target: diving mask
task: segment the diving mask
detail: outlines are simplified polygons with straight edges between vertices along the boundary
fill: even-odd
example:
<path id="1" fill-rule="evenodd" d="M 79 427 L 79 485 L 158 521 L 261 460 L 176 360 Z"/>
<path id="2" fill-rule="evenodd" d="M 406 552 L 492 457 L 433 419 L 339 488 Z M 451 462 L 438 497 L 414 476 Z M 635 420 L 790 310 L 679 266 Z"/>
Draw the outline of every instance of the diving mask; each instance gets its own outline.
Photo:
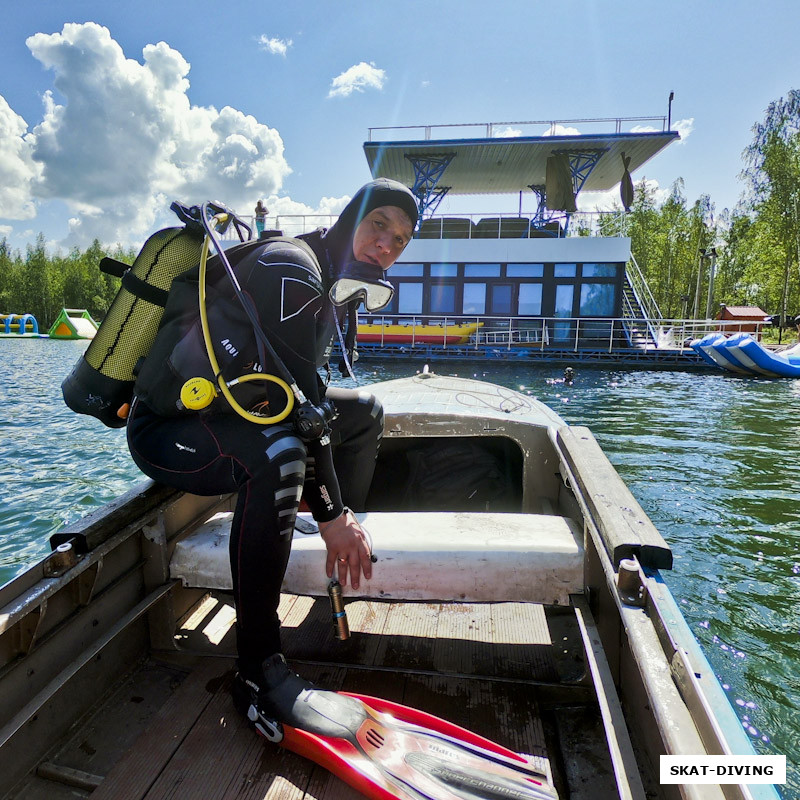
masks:
<path id="1" fill-rule="evenodd" d="M 332 303 L 337 306 L 342 306 L 356 300 L 362 301 L 366 310 L 370 312 L 378 311 L 390 303 L 394 294 L 394 288 L 390 283 L 382 278 L 383 270 L 378 266 L 369 263 L 354 261 L 345 265 L 328 293 Z"/>

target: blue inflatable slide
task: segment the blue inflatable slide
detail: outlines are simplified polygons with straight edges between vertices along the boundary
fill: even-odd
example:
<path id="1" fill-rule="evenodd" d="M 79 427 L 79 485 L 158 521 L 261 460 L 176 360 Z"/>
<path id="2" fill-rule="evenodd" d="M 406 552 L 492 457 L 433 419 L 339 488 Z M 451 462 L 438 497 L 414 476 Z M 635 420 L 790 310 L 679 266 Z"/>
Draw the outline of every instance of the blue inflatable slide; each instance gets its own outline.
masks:
<path id="1" fill-rule="evenodd" d="M 691 342 L 691 347 L 707 362 L 722 369 L 743 375 L 769 377 L 800 377 L 800 344 L 779 352 L 767 349 L 748 334 L 738 333 L 727 337 L 719 332 L 709 334 L 700 339 Z"/>

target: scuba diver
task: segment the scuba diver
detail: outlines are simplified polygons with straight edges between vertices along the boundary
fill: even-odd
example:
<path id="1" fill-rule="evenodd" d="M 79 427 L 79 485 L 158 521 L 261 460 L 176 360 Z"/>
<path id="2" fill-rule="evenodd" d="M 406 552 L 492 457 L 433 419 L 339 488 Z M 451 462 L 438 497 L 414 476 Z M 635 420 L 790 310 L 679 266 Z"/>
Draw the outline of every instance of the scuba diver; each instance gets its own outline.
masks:
<path id="1" fill-rule="evenodd" d="M 327 366 L 334 339 L 338 336 L 347 371 L 353 358 L 357 307 L 360 302 L 373 311 L 391 301 L 393 289 L 382 277 L 410 241 L 419 215 L 415 198 L 404 185 L 382 177 L 360 188 L 333 226 L 297 238 L 248 241 L 225 251 L 240 286 L 237 292 L 218 255 L 208 260 L 205 308 L 198 300 L 198 266 L 173 280 L 156 340 L 137 378 L 127 424 L 128 445 L 134 461 L 144 473 L 161 483 L 198 495 L 238 493 L 230 534 L 230 556 L 237 621 L 238 672 L 233 685 L 234 701 L 244 714 L 253 706 L 266 718 L 291 723 L 292 698 L 313 685 L 290 672 L 281 653 L 280 626 L 277 610 L 301 494 L 315 518 L 327 550 L 326 573 L 357 589 L 361 578 L 371 578 L 372 558 L 368 536 L 350 509 L 364 510 L 383 427 L 383 410 L 369 392 L 328 387 L 317 370 Z M 187 377 L 211 369 L 202 341 L 208 329 L 221 362 L 220 374 L 280 374 L 274 363 L 281 360 L 317 415 L 308 426 L 290 417 L 274 424 L 253 424 L 218 396 L 208 408 L 191 412 L 181 401 L 181 387 Z M 257 413 L 277 414 L 288 403 L 279 386 L 265 381 L 238 384 L 233 391 L 241 405 Z M 251 320 L 256 318 L 271 346 L 268 350 L 255 334 Z"/>

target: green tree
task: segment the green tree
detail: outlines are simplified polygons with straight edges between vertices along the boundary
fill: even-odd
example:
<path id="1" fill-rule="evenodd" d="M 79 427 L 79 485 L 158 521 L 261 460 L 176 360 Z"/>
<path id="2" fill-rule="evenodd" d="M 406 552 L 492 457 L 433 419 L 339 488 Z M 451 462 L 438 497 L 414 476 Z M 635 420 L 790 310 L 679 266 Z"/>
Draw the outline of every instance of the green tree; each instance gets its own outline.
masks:
<path id="1" fill-rule="evenodd" d="M 756 234 L 768 259 L 763 262 L 764 271 L 763 282 L 772 296 L 777 284 L 780 288 L 780 313 L 785 315 L 792 302 L 792 295 L 796 293 L 797 274 L 800 269 L 800 92 L 792 89 L 787 96 L 771 103 L 767 108 L 764 120 L 753 127 L 753 140 L 744 155 L 746 166 L 743 175 L 748 185 L 748 206 L 757 219 Z"/>
<path id="2" fill-rule="evenodd" d="M 637 184 L 627 227 L 631 242 L 632 253 L 650 287 L 664 317 L 679 317 L 692 312 L 695 306 L 698 316 L 705 316 L 708 281 L 708 269 L 700 260 L 700 251 L 711 247 L 717 236 L 713 205 L 708 195 L 703 195 L 689 208 L 684 195 L 682 179 L 677 179 L 665 201 L 659 206 L 656 199 L 656 188 L 644 182 Z"/>

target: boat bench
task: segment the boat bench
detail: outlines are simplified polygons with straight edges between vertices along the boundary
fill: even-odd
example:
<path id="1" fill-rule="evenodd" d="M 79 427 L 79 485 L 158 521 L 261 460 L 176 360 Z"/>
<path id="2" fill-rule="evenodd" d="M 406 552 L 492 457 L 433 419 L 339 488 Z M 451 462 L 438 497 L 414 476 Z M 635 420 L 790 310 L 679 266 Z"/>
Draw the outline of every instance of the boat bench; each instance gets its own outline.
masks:
<path id="1" fill-rule="evenodd" d="M 505 513 L 427 513 L 369 512 L 356 515 L 371 536 L 376 561 L 371 581 L 362 580 L 359 589 L 345 588 L 346 597 L 406 600 L 484 602 L 528 602 L 569 605 L 569 595 L 583 591 L 583 530 L 572 520 L 561 516 Z M 170 563 L 170 577 L 181 580 L 184 586 L 229 591 L 232 587 L 228 550 L 231 512 L 219 513 L 176 544 Z M 297 519 L 291 554 L 282 589 L 291 594 L 325 596 L 329 579 L 325 575 L 326 547 L 310 514 L 301 513 Z"/>

